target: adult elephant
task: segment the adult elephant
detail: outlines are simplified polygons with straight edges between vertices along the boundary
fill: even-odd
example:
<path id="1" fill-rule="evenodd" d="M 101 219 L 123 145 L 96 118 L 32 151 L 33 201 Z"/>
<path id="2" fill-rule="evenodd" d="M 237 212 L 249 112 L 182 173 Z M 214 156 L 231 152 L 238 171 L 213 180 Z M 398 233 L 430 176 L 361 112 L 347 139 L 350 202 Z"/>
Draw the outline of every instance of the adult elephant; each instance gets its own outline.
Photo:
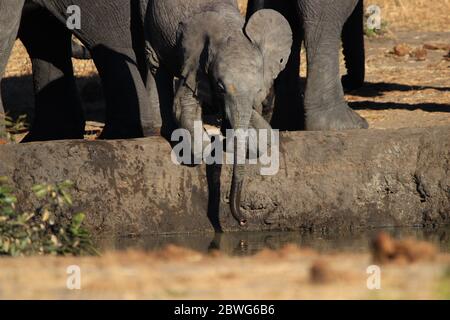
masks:
<path id="1" fill-rule="evenodd" d="M 28 0 L 24 4 L 18 35 L 29 53 L 33 68 L 33 81 L 35 92 L 35 117 L 29 133 L 24 141 L 30 141 L 60 139 L 75 139 L 83 137 L 84 129 L 83 113 L 75 83 L 69 46 L 71 41 L 72 57 L 79 59 L 90 59 L 90 54 L 85 47 L 71 40 L 71 34 L 59 21 L 43 8 Z M 9 55 L 4 51 L 1 58 L 5 59 Z M 1 43 L 11 45 L 13 41 L 9 40 Z M 3 112 L 2 102 L 0 98 L 0 112 Z M 20 12 L 18 6 L 16 12 Z"/>
<path id="2" fill-rule="evenodd" d="M 246 23 L 240 12 L 235 0 L 141 0 L 146 32 L 146 46 L 154 80 L 154 98 L 158 92 L 172 93 L 173 78 L 180 78 L 173 100 L 173 113 L 180 127 L 186 129 L 195 137 L 195 124 L 201 124 L 203 111 L 209 106 L 215 106 L 219 114 L 223 112 L 224 116 L 230 123 L 233 129 L 245 131 L 249 128 L 272 130 L 257 110 L 261 111 L 263 102 L 270 93 L 274 80 L 285 67 L 290 54 L 292 42 L 292 32 L 286 19 L 274 10 L 261 10 L 254 14 Z M 245 174 L 243 165 L 238 164 L 237 158 L 243 154 L 238 151 L 238 146 L 246 146 L 245 136 L 235 135 L 235 157 L 230 198 L 231 212 L 241 224 L 245 224 L 246 220 L 240 209 L 240 199 Z M 190 143 L 200 153 L 193 156 L 200 157 L 203 149 L 202 142 L 197 140 Z M 154 100 L 153 107 L 158 104 Z"/>
<path id="3" fill-rule="evenodd" d="M 32 129 L 31 140 L 43 140 L 59 138 L 73 138 L 82 136 L 83 121 L 77 93 L 74 84 L 72 67 L 70 61 L 71 51 L 70 38 L 71 34 L 66 27 L 67 9 L 70 5 L 77 5 L 81 10 L 82 28 L 71 30 L 88 49 L 91 53 L 101 78 L 107 107 L 106 116 L 106 125 L 102 135 L 105 138 L 132 138 L 159 132 L 161 125 L 160 115 L 148 114 L 149 99 L 145 86 L 145 81 L 147 76 L 143 43 L 142 23 L 140 19 L 138 2 L 126 0 L 103 1 L 75 0 L 32 0 L 44 10 L 35 10 L 30 15 L 21 34 L 33 61 L 33 72 L 38 75 L 35 80 L 37 110 Z M 5 47 L 0 54 L 0 72 L 3 72 L 17 32 L 24 1 L 0 1 L 0 46 Z M 46 128 L 54 126 L 61 122 L 63 128 L 49 132 Z M 61 88 L 59 95 L 61 99 L 55 98 L 56 88 Z M 41 28 L 55 37 L 49 37 Z M 49 12 L 54 18 L 49 19 Z"/>
<path id="4" fill-rule="evenodd" d="M 286 16 L 294 32 L 294 42 L 291 57 L 285 72 L 279 79 L 277 93 L 278 101 L 274 117 L 274 125 L 283 129 L 298 129 L 304 117 L 304 127 L 308 130 L 335 130 L 368 128 L 368 123 L 348 106 L 345 100 L 342 82 L 350 88 L 360 87 L 364 79 L 364 47 L 362 19 L 363 15 L 363 2 L 356 0 L 331 1 L 327 0 L 249 0 L 248 14 L 252 15 L 256 11 L 263 8 L 273 8 Z M 303 40 L 307 53 L 308 74 L 303 106 L 305 110 L 300 109 L 299 85 L 300 47 Z M 344 41 L 344 50 L 349 74 L 341 80 L 339 69 L 339 56 L 341 45 L 341 37 Z"/>
<path id="5" fill-rule="evenodd" d="M 34 114 L 29 131 L 23 142 L 65 139 L 79 139 L 83 138 L 85 124 L 84 115 L 75 80 L 71 58 L 73 49 L 71 45 L 72 33 L 46 9 L 30 1 L 26 1 L 23 11 L 18 36 L 26 48 L 32 63 L 32 71 L 35 96 Z M 82 48 L 74 47 L 78 54 L 82 54 Z"/>
<path id="6" fill-rule="evenodd" d="M 24 0 L 19 0 L 15 1 L 0 1 L 0 71 L 0 82 L 4 74 L 8 60 L 12 50 L 16 38 L 20 23 L 20 19 L 24 3 Z M 1 89 L 0 91 L 0 116 L 4 114 L 4 110 L 1 95 Z M 0 125 L 0 137 L 2 137 L 5 129 L 1 122 Z"/>

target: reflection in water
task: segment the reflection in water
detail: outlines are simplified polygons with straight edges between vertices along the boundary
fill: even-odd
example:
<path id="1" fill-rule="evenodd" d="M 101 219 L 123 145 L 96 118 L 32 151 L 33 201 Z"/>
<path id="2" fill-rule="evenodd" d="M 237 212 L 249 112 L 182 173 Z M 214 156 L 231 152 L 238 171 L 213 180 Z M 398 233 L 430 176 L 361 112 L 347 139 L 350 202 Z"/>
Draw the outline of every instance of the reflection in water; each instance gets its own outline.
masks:
<path id="1" fill-rule="evenodd" d="M 366 252 L 369 248 L 371 240 L 375 235 L 381 231 L 387 232 L 396 238 L 412 238 L 432 242 L 444 252 L 450 252 L 450 227 L 430 230 L 428 229 L 410 228 L 380 229 L 367 231 L 355 232 L 346 235 L 338 234 L 325 234 L 293 232 L 251 232 L 181 235 L 164 235 L 114 239 L 110 237 L 96 240 L 97 245 L 102 251 L 113 250 L 139 249 L 149 251 L 161 249 L 168 245 L 176 245 L 206 253 L 212 250 L 219 250 L 228 255 L 239 256 L 252 255 L 263 249 L 278 249 L 288 244 L 295 244 L 305 248 L 311 248 L 321 252 Z"/>

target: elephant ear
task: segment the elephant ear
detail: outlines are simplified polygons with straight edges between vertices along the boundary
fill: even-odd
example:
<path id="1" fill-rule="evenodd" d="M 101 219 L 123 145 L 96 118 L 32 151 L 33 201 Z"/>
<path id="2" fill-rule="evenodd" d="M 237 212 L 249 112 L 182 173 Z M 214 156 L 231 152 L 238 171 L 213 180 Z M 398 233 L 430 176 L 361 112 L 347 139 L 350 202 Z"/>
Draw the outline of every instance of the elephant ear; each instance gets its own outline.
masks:
<path id="1" fill-rule="evenodd" d="M 271 82 L 278 77 L 279 73 L 285 68 L 289 58 L 293 41 L 292 31 L 288 22 L 281 14 L 274 10 L 270 9 L 263 9 L 254 13 L 250 18 L 245 28 L 245 32 L 247 36 L 255 45 L 259 47 L 263 54 L 265 67 L 264 71 L 266 80 Z"/>
<path id="2" fill-rule="evenodd" d="M 181 76 L 185 85 L 197 96 L 198 90 L 198 85 L 202 83 L 202 77 L 205 76 L 211 56 L 210 50 L 212 41 L 215 41 L 209 35 L 215 33 L 211 33 L 211 29 L 215 28 L 217 21 L 221 17 L 218 13 L 211 11 L 198 13 L 186 22 L 180 23 L 177 35 L 177 42 L 180 47 L 182 65 L 181 68 Z"/>

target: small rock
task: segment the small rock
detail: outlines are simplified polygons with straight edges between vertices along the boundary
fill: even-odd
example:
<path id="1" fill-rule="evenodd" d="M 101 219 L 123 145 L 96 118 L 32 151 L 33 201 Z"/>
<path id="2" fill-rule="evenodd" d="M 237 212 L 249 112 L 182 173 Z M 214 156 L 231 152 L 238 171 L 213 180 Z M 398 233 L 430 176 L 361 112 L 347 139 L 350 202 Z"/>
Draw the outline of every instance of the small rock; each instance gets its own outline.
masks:
<path id="1" fill-rule="evenodd" d="M 418 241 L 412 239 L 400 240 L 396 240 L 386 233 L 382 232 L 376 236 L 372 243 L 372 250 L 373 260 L 377 263 L 389 263 L 393 262 L 396 263 L 402 262 L 411 263 L 422 260 L 433 260 L 437 253 L 436 247 L 430 243 Z"/>
<path id="2" fill-rule="evenodd" d="M 445 60 L 450 61 L 450 49 L 448 52 L 444 57 Z"/>
<path id="3" fill-rule="evenodd" d="M 332 282 L 337 279 L 336 278 L 336 274 L 331 269 L 329 265 L 330 264 L 323 260 L 322 260 L 315 261 L 310 270 L 310 278 L 313 283 L 320 284 L 324 284 Z"/>
<path id="4" fill-rule="evenodd" d="M 422 260 L 433 260 L 436 255 L 437 250 L 432 244 L 424 242 L 420 242 L 412 239 L 406 239 L 397 243 L 397 251 L 399 256 L 403 256 L 408 262 L 414 262 Z"/>
<path id="5" fill-rule="evenodd" d="M 424 49 L 429 50 L 450 50 L 450 44 L 440 43 L 425 43 L 423 46 Z"/>
<path id="6" fill-rule="evenodd" d="M 404 43 L 400 44 L 399 44 L 394 47 L 393 52 L 396 55 L 402 57 L 408 55 L 411 51 L 412 50 L 411 47 Z"/>
<path id="7" fill-rule="evenodd" d="M 394 239 L 392 238 L 387 234 L 382 232 L 377 235 L 372 244 L 374 259 L 376 261 L 382 261 L 387 259 L 391 259 L 395 254 L 396 251 L 396 247 Z"/>
<path id="8" fill-rule="evenodd" d="M 428 52 L 426 49 L 419 47 L 410 53 L 410 56 L 418 61 L 424 61 L 426 60 L 428 56 Z"/>

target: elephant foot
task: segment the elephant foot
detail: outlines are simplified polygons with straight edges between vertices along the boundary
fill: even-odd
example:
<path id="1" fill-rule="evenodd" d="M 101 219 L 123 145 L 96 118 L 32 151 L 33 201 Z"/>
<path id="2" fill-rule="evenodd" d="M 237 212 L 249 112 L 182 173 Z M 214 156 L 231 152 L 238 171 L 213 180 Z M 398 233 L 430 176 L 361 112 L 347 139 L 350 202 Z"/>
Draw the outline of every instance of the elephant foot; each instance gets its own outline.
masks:
<path id="1" fill-rule="evenodd" d="M 149 128 L 144 128 L 143 131 L 144 137 L 161 136 L 162 134 L 162 128 L 160 127 L 153 127 Z"/>
<path id="2" fill-rule="evenodd" d="M 310 110 L 306 112 L 306 130 L 313 131 L 342 130 L 361 129 L 368 129 L 369 127 L 367 120 L 362 117 L 353 110 L 343 101 L 341 104 L 335 107 L 324 110 L 319 109 L 315 110 Z"/>

